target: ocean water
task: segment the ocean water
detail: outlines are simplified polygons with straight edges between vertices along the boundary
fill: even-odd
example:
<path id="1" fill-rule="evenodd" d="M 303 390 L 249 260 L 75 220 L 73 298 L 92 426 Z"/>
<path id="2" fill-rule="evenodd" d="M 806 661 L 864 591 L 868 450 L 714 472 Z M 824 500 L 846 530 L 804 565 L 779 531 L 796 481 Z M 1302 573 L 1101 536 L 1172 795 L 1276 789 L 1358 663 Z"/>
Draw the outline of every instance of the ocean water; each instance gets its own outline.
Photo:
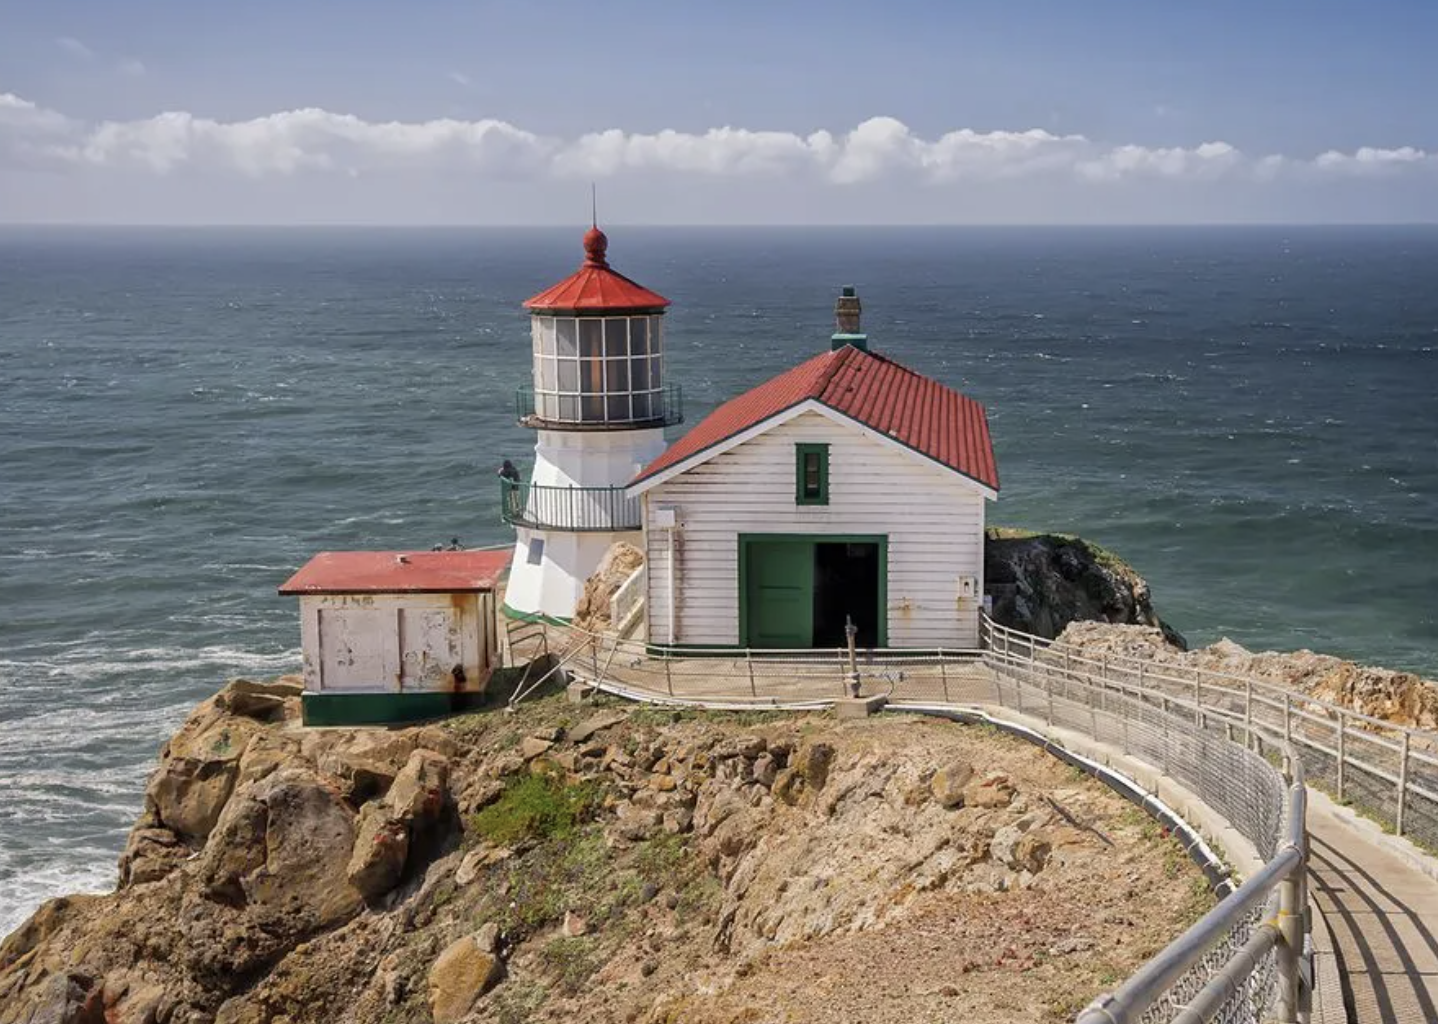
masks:
<path id="1" fill-rule="evenodd" d="M 316 549 L 503 542 L 493 470 L 504 456 L 522 461 L 533 437 L 513 424 L 513 388 L 528 375 L 527 324 L 519 303 L 578 265 L 580 230 L 102 230 L 0 229 L 0 934 L 51 894 L 106 888 L 158 748 L 191 706 L 233 675 L 265 676 L 297 668 L 297 614 L 274 588 Z M 1077 532 L 1117 550 L 1150 579 L 1161 613 L 1196 643 L 1227 636 L 1252 648 L 1308 647 L 1438 676 L 1438 229 L 613 229 L 609 254 L 617 268 L 669 296 L 668 377 L 684 385 L 690 422 L 724 398 L 826 347 L 837 287 L 858 285 L 872 346 L 985 402 L 989 410 L 1004 484 L 992 522 Z"/>

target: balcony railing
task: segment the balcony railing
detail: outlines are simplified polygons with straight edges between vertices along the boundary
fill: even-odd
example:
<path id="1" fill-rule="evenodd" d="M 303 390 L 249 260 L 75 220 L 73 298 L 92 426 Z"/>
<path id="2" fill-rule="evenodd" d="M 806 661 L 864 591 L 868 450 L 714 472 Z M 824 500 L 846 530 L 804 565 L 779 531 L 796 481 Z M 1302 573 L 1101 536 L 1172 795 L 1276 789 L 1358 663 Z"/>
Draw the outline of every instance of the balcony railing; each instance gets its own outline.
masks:
<path id="1" fill-rule="evenodd" d="M 541 485 L 501 479 L 501 513 L 504 521 L 513 525 L 578 532 L 615 532 L 641 529 L 640 499 L 626 497 L 624 487 L 580 487 Z"/>
<path id="2" fill-rule="evenodd" d="M 582 394 L 542 391 L 537 394 L 533 384 L 524 384 L 516 389 L 516 416 L 521 425 L 534 427 L 551 426 L 561 429 L 601 429 L 617 427 L 654 427 L 675 425 L 683 422 L 683 388 L 677 384 L 666 384 L 655 390 L 598 394 Z"/>

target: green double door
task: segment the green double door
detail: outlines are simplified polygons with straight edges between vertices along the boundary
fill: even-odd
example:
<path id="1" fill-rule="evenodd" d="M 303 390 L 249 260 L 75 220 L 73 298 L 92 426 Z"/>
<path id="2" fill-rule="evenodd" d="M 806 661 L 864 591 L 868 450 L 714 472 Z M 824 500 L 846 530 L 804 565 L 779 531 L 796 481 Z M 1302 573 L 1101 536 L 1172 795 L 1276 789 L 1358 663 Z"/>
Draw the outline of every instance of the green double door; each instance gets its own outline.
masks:
<path id="1" fill-rule="evenodd" d="M 886 537 L 779 536 L 768 535 L 761 537 L 741 536 L 739 553 L 743 569 L 740 596 L 741 643 L 748 648 L 797 649 L 841 646 L 844 642 L 843 625 L 851 619 L 859 629 L 858 645 L 865 648 L 885 645 L 884 578 L 886 574 Z"/>

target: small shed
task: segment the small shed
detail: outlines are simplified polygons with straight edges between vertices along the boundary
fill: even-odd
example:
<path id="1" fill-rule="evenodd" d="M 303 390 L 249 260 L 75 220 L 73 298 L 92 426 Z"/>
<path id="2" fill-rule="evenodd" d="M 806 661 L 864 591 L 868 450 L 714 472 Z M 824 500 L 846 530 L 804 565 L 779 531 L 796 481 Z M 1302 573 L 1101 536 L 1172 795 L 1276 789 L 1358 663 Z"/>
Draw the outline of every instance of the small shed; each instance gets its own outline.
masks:
<path id="1" fill-rule="evenodd" d="M 319 553 L 279 588 L 279 594 L 299 596 L 304 679 L 303 714 L 305 725 L 345 725 L 393 723 L 437 716 L 468 706 L 483 692 L 497 662 L 495 589 L 510 561 L 507 551 L 352 551 Z"/>

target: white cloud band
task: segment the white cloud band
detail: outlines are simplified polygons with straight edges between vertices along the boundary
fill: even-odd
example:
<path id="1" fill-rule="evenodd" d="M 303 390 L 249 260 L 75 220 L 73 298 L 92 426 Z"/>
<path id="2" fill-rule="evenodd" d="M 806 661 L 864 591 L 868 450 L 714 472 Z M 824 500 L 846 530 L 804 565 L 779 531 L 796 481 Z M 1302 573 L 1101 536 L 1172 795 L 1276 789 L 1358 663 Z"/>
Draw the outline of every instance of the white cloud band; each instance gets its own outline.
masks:
<path id="1" fill-rule="evenodd" d="M 1055 175 L 1098 184 L 1136 178 L 1199 180 L 1240 177 L 1262 181 L 1283 175 L 1360 176 L 1438 172 L 1438 155 L 1411 146 L 1324 152 L 1316 157 L 1250 156 L 1224 141 L 1209 141 L 1191 148 L 1100 144 L 1081 135 L 1056 135 L 1042 129 L 980 132 L 963 128 L 927 140 L 893 117 L 872 117 L 841 135 L 822 130 L 806 134 L 725 127 L 702 132 L 633 133 L 614 128 L 566 139 L 535 134 L 503 121 L 443 119 L 411 122 L 374 122 L 310 107 L 247 120 L 224 122 L 177 111 L 131 121 L 84 122 L 40 107 L 13 94 L 0 93 L 0 166 L 134 168 L 162 175 L 190 169 L 222 171 L 256 177 L 297 175 L 306 172 L 364 174 L 395 169 L 456 169 L 493 177 L 604 178 L 636 173 L 739 177 L 811 176 L 838 184 L 856 184 L 904 175 L 935 183 Z"/>

